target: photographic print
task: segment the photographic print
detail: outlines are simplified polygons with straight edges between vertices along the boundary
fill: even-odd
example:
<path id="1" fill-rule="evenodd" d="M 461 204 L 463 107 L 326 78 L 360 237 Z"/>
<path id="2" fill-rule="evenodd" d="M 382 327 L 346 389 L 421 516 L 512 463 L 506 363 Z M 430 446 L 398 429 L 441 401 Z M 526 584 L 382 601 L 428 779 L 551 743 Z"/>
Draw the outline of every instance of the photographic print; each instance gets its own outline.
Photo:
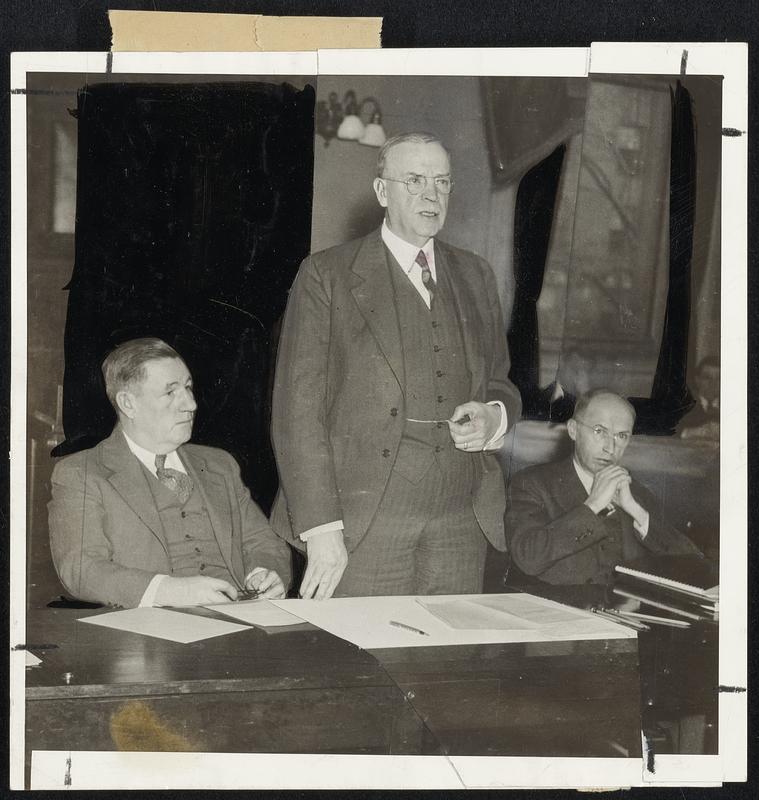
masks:
<path id="1" fill-rule="evenodd" d="M 745 776 L 745 694 L 719 688 L 745 686 L 745 385 L 745 318 L 729 302 L 745 287 L 746 53 L 742 45 L 597 45 L 589 49 L 320 51 L 316 54 L 197 54 L 193 70 L 170 54 L 14 54 L 13 163 L 12 716 L 15 788 L 485 788 L 716 784 Z"/>

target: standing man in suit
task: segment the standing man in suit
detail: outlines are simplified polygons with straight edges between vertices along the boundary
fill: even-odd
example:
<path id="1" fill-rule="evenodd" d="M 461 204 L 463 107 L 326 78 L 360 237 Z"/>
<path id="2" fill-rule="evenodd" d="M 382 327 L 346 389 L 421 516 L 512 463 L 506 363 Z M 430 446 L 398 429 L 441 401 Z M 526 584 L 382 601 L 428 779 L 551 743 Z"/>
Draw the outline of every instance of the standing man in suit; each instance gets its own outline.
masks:
<path id="1" fill-rule="evenodd" d="M 636 482 L 620 461 L 631 439 L 635 418 L 634 407 L 626 400 L 607 389 L 595 389 L 578 398 L 572 418 L 567 422 L 567 433 L 574 443 L 574 455 L 562 461 L 530 467 L 515 474 L 510 483 L 506 527 L 511 558 L 521 571 L 552 584 L 607 583 L 616 564 L 635 560 L 651 554 L 699 554 L 698 549 L 684 536 L 664 521 L 651 494 Z"/>
<path id="2" fill-rule="evenodd" d="M 435 239 L 445 221 L 452 184 L 449 154 L 436 136 L 413 132 L 390 139 L 380 151 L 373 189 L 386 214 L 382 227 L 365 237 L 311 256 L 303 262 L 290 294 L 279 350 L 273 402 L 273 437 L 281 485 L 272 514 L 272 525 L 279 534 L 306 550 L 307 564 L 300 592 L 303 597 L 481 592 L 487 539 L 498 549 L 505 549 L 502 513 L 505 505 L 504 479 L 493 452 L 521 413 L 518 391 L 508 380 L 509 364 L 504 325 L 493 272 L 482 258 Z"/>
<path id="3" fill-rule="evenodd" d="M 267 598 L 283 597 L 290 574 L 290 554 L 287 546 L 274 534 L 240 478 L 239 469 L 231 455 L 219 449 L 189 444 L 196 407 L 190 373 L 178 353 L 160 339 L 144 338 L 123 343 L 107 356 L 102 366 L 107 394 L 119 418 L 111 436 L 95 447 L 64 458 L 54 467 L 49 515 L 51 548 L 54 563 L 64 587 L 79 599 L 123 607 L 200 605 L 234 600 L 243 588 L 254 589 Z"/>

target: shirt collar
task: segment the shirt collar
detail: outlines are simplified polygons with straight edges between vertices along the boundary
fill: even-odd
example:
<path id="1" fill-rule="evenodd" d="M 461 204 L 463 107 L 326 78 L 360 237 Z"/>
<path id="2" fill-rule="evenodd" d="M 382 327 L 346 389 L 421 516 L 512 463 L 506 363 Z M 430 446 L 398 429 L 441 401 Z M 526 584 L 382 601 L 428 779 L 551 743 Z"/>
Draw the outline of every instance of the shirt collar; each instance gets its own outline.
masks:
<path id="1" fill-rule="evenodd" d="M 575 456 L 573 458 L 573 465 L 576 472 L 587 493 L 589 494 L 591 490 L 594 478 L 593 474 L 580 465 Z"/>
<path id="2" fill-rule="evenodd" d="M 121 431 L 130 450 L 147 469 L 154 475 L 156 475 L 156 467 L 155 462 L 156 454 L 144 448 L 132 440 L 123 429 Z M 172 468 L 187 473 L 176 450 L 167 455 L 165 465 L 168 468 Z"/>
<path id="3" fill-rule="evenodd" d="M 421 249 L 424 253 L 432 276 L 436 280 L 434 258 L 434 238 L 430 238 L 421 248 L 409 243 L 393 232 L 389 227 L 386 219 L 382 222 L 381 235 L 383 241 L 406 274 L 410 273 L 416 262 L 417 255 Z"/>

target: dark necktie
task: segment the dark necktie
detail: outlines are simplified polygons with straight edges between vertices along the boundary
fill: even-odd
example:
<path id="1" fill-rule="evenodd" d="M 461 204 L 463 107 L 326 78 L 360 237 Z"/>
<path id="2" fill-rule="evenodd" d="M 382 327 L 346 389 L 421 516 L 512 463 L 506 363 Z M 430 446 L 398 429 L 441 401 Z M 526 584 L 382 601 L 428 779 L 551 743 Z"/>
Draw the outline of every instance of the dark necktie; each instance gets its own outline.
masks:
<path id="1" fill-rule="evenodd" d="M 420 250 L 416 257 L 415 261 L 421 268 L 421 275 L 423 284 L 429 293 L 430 305 L 431 307 L 433 301 L 436 287 L 436 283 L 431 273 L 426 256 L 422 250 Z"/>
<path id="2" fill-rule="evenodd" d="M 192 481 L 188 475 L 172 468 L 165 468 L 166 454 L 156 455 L 155 461 L 156 473 L 159 481 L 167 488 L 176 494 L 183 505 L 189 498 L 193 488 Z"/>

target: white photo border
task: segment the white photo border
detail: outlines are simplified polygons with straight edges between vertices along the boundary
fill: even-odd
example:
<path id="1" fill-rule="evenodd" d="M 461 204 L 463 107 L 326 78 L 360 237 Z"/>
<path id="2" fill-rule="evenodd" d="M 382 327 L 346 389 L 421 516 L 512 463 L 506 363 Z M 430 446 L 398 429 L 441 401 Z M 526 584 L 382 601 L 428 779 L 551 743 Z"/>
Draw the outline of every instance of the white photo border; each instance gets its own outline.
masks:
<path id="1" fill-rule="evenodd" d="M 719 686 L 740 690 L 719 692 L 719 756 L 656 756 L 656 773 L 648 773 L 644 759 L 449 757 L 188 753 L 149 753 L 36 751 L 32 763 L 33 789 L 63 789 L 67 763 L 76 763 L 76 782 L 69 788 L 188 788 L 201 789 L 298 788 L 523 788 L 663 786 L 702 786 L 746 780 L 747 734 L 747 438 L 745 421 L 747 417 L 747 45 L 738 43 L 600 43 L 584 48 L 326 50 L 310 53 L 14 53 L 11 59 L 11 507 L 10 697 L 11 789 L 24 788 L 24 727 L 25 651 L 12 649 L 25 642 L 27 273 L 26 72 L 53 72 L 238 75 L 477 75 L 584 76 L 600 73 L 723 75 L 722 125 L 739 133 L 722 139 L 721 225 L 721 399 L 720 508 L 721 512 Z"/>

